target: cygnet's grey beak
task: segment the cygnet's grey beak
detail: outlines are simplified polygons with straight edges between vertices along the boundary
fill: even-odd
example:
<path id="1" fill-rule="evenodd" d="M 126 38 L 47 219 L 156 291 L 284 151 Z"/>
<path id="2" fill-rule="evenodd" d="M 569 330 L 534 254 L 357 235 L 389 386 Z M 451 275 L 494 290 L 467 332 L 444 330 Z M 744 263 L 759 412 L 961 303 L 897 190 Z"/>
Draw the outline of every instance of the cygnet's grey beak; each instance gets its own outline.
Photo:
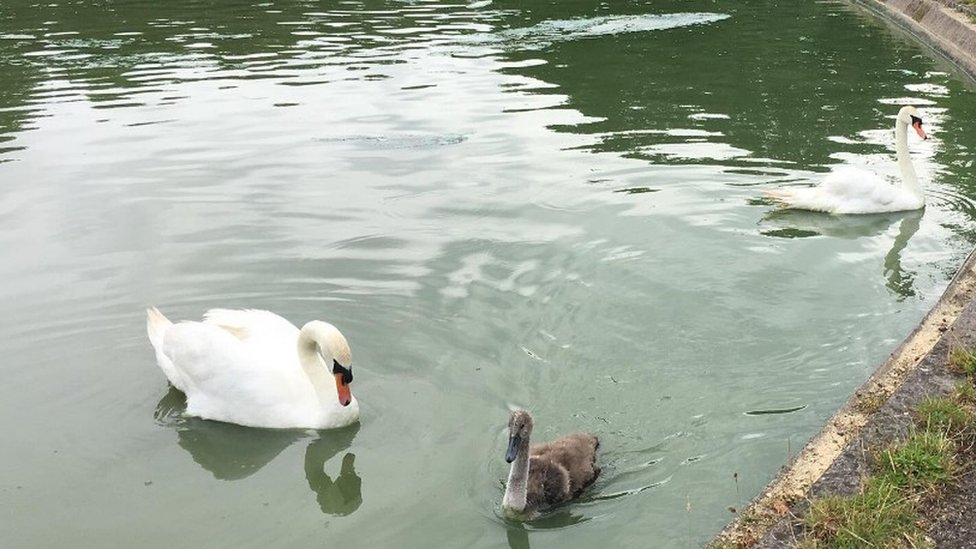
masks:
<path id="1" fill-rule="evenodd" d="M 505 459 L 507 463 L 512 463 L 516 459 L 518 452 L 520 444 L 520 437 L 516 434 L 510 435 L 507 451 Z"/>

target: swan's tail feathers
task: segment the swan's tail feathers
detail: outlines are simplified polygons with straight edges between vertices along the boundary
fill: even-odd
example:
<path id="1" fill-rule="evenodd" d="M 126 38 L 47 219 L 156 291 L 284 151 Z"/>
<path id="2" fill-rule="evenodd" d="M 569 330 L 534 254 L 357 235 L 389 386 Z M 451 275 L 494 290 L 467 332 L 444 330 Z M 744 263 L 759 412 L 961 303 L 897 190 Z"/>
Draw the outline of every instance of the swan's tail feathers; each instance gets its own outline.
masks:
<path id="1" fill-rule="evenodd" d="M 154 349 L 158 365 L 171 384 L 181 391 L 186 392 L 186 385 L 181 374 L 174 365 L 171 359 L 165 354 L 163 345 L 166 332 L 173 326 L 173 323 L 167 318 L 156 308 L 151 306 L 147 308 L 147 333 L 150 341 Z"/>
<path id="2" fill-rule="evenodd" d="M 170 320 L 163 315 L 157 308 L 151 306 L 147 308 L 147 334 L 152 345 L 157 352 L 161 352 L 163 343 L 163 339 L 166 332 L 173 324 Z"/>
<path id="3" fill-rule="evenodd" d="M 764 191 L 763 196 L 777 206 L 781 208 L 789 208 L 793 206 L 796 200 L 795 193 L 787 189 L 776 189 Z"/>

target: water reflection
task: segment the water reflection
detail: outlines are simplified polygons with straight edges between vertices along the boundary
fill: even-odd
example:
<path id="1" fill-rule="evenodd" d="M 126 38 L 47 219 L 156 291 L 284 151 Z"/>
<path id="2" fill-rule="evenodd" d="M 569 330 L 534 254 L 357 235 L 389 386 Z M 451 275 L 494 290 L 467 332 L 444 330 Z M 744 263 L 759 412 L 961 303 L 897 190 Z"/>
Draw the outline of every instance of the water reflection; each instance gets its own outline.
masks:
<path id="1" fill-rule="evenodd" d="M 158 403 L 154 414 L 158 423 L 173 426 L 177 433 L 179 446 L 188 452 L 195 462 L 217 479 L 230 481 L 242 479 L 252 475 L 269 463 L 287 447 L 308 435 L 306 430 L 278 430 L 254 428 L 184 416 L 185 400 L 183 393 L 171 387 Z M 323 432 L 306 447 L 304 462 L 305 477 L 323 513 L 335 516 L 346 516 L 357 510 L 362 503 L 362 481 L 355 469 L 355 454 L 348 452 L 342 458 L 338 475 L 334 480 L 325 470 L 325 464 L 332 458 L 350 447 L 361 426 L 357 423 L 347 428 Z"/>
<path id="2" fill-rule="evenodd" d="M 884 275 L 887 281 L 886 286 L 902 298 L 917 295 L 914 288 L 915 272 L 904 270 L 901 263 L 902 257 L 902 252 L 906 247 L 910 239 L 919 229 L 924 209 L 905 214 L 899 226 L 899 231 L 890 249 L 884 259 Z"/>
<path id="3" fill-rule="evenodd" d="M 343 456 L 338 476 L 333 480 L 324 468 L 327 461 L 350 445 L 359 429 L 359 423 L 338 431 L 331 431 L 310 443 L 306 450 L 304 464 L 305 475 L 309 486 L 316 495 L 317 501 L 323 513 L 335 516 L 346 516 L 357 510 L 363 502 L 361 486 L 362 482 L 355 469 L 355 454 L 347 453 Z"/>
<path id="4" fill-rule="evenodd" d="M 889 229 L 895 222 L 912 217 L 916 220 L 915 227 L 917 231 L 917 221 L 921 218 L 923 210 L 911 212 L 897 212 L 856 215 L 836 215 L 819 212 L 785 209 L 775 209 L 766 214 L 760 222 L 760 226 L 775 227 L 761 231 L 763 235 L 784 238 L 801 238 L 815 236 L 825 236 L 853 240 L 865 237 L 880 235 Z"/>
<path id="5" fill-rule="evenodd" d="M 506 520 L 506 532 L 508 544 L 511 549 L 530 549 L 529 532 L 533 530 L 542 530 L 557 529 L 587 521 L 589 519 L 582 514 L 574 513 L 569 509 L 562 509 L 555 512 L 549 513 L 525 523 L 510 520 Z"/>
<path id="6" fill-rule="evenodd" d="M 185 406 L 185 396 L 173 387 L 157 404 L 155 417 L 162 423 L 171 423 L 176 429 L 179 446 L 188 452 L 196 463 L 219 480 L 239 480 L 250 476 L 265 466 L 287 447 L 306 435 L 302 430 L 282 430 L 260 429 L 182 416 Z"/>
<path id="7" fill-rule="evenodd" d="M 0 58 L 19 60 L 8 67 L 0 66 L 0 79 L 4 84 L 0 99 L 0 164 L 25 147 L 15 142 L 18 135 L 36 127 L 36 120 L 49 115 L 50 105 L 78 101 L 89 102 L 98 108 L 139 110 L 148 106 L 147 113 L 184 102 L 192 95 L 184 85 L 199 82 L 225 80 L 224 91 L 240 87 L 246 80 L 270 80 L 286 86 L 318 85 L 355 80 L 380 80 L 389 78 L 389 66 L 406 63 L 419 48 L 445 42 L 447 37 L 485 31 L 501 16 L 496 10 L 474 10 L 463 6 L 401 3 L 371 0 L 350 7 L 316 2 L 285 3 L 273 9 L 267 2 L 249 2 L 214 10 L 198 2 L 177 6 L 163 14 L 151 3 L 135 1 L 113 6 L 114 26 L 97 24 L 103 15 L 73 3 L 45 5 L 43 9 L 25 9 L 0 32 Z M 275 106 L 293 106 L 297 103 L 279 102 Z"/>
<path id="8" fill-rule="evenodd" d="M 571 19 L 547 19 L 533 26 L 511 29 L 499 32 L 498 37 L 509 46 L 527 50 L 543 50 L 556 43 L 600 37 L 616 36 L 634 33 L 656 31 L 713 23 L 729 18 L 729 14 L 719 13 L 668 13 L 666 14 L 651 14 L 587 17 L 582 17 Z"/>
<path id="9" fill-rule="evenodd" d="M 915 273 L 905 270 L 902 265 L 902 253 L 910 240 L 919 230 L 924 210 L 860 215 L 836 215 L 798 210 L 772 210 L 760 221 L 760 225 L 777 227 L 760 231 L 763 235 L 789 239 L 826 236 L 851 240 L 881 235 L 898 222 L 898 231 L 883 261 L 883 271 L 887 287 L 902 299 L 916 295 L 916 291 L 914 287 Z"/>
<path id="10" fill-rule="evenodd" d="M 520 523 L 516 525 L 509 525 L 507 529 L 507 538 L 509 549 L 530 549 L 529 537 L 528 532 Z"/>

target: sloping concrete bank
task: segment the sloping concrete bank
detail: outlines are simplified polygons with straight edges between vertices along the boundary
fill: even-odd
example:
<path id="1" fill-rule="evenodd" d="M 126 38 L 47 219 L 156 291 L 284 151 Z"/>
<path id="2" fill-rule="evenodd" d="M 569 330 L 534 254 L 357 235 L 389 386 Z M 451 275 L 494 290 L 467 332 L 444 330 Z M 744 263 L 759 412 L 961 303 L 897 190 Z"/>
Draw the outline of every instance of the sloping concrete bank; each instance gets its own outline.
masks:
<path id="1" fill-rule="evenodd" d="M 976 79 L 976 25 L 973 20 L 976 10 L 953 0 L 850 0 L 854 3 L 870 9 L 909 33 L 953 62 L 972 78 Z"/>
<path id="2" fill-rule="evenodd" d="M 966 304 L 953 323 L 942 335 L 933 347 L 904 377 L 903 382 L 886 401 L 861 403 L 867 406 L 878 406 L 854 441 L 848 444 L 823 475 L 811 486 L 805 498 L 791 506 L 789 518 L 777 522 L 763 538 L 753 546 L 757 549 L 792 549 L 805 534 L 799 519 L 807 510 L 812 499 L 830 495 L 849 496 L 859 492 L 866 476 L 870 475 L 877 451 L 892 442 L 905 439 L 915 427 L 915 409 L 926 399 L 950 396 L 965 376 L 948 365 L 953 349 L 976 349 L 976 302 L 970 294 Z M 941 549 L 971 548 L 976 546 L 976 523 L 972 519 L 973 497 L 969 495 L 976 477 L 966 466 L 956 480 L 957 489 L 948 491 L 948 497 L 927 509 L 924 528 L 933 545 Z M 968 276 L 971 280 L 976 273 L 970 270 Z M 961 297 L 965 294 L 956 294 L 954 298 Z"/>
<path id="3" fill-rule="evenodd" d="M 794 535 L 793 516 L 801 515 L 811 496 L 829 492 L 850 492 L 858 488 L 866 465 L 865 450 L 870 440 L 902 432 L 909 426 L 910 418 L 905 410 L 923 396 L 933 396 L 943 388 L 947 392 L 954 386 L 943 378 L 952 377 L 942 368 L 925 367 L 933 361 L 946 362 L 949 348 L 963 344 L 975 345 L 954 326 L 966 317 L 968 327 L 976 326 L 976 251 L 965 262 L 939 300 L 913 332 L 890 356 L 886 362 L 866 381 L 795 458 L 734 521 L 727 526 L 716 539 L 715 546 L 725 543 L 734 547 L 779 548 L 792 546 Z"/>
<path id="4" fill-rule="evenodd" d="M 713 542 L 714 546 L 777 548 L 793 546 L 796 534 L 794 517 L 802 513 L 812 495 L 851 492 L 858 488 L 867 463 L 865 449 L 877 441 L 904 432 L 909 426 L 908 407 L 923 397 L 950 390 L 952 374 L 944 368 L 949 349 L 955 346 L 976 344 L 967 333 L 976 329 L 976 255 L 975 251 L 965 262 L 940 299 L 910 336 L 895 350 L 889 358 L 855 393 L 793 460 Z M 976 81 L 976 24 L 967 8 L 950 0 L 850 0 L 856 4 L 867 8 L 906 31 L 947 58 Z"/>

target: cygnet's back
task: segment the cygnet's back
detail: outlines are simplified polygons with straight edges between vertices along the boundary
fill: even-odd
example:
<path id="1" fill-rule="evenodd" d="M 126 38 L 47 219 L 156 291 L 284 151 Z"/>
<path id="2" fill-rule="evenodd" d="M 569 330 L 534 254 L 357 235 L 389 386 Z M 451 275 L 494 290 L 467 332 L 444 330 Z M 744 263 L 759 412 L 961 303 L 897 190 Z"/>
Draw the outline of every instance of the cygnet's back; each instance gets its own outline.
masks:
<path id="1" fill-rule="evenodd" d="M 534 445 L 530 448 L 529 483 L 527 498 L 529 506 L 545 507 L 575 499 L 591 484 L 595 481 L 601 469 L 596 465 L 596 457 L 599 444 L 597 437 L 591 434 L 581 432 L 565 436 L 544 444 Z"/>
<path id="2" fill-rule="evenodd" d="M 503 505 L 508 510 L 520 513 L 529 513 L 574 499 L 596 480 L 601 470 L 596 462 L 599 439 L 592 434 L 580 432 L 567 435 L 546 443 L 528 446 L 533 423 L 531 417 L 526 411 L 514 411 L 509 423 L 510 433 L 509 449 L 506 458 L 512 465 Z"/>

